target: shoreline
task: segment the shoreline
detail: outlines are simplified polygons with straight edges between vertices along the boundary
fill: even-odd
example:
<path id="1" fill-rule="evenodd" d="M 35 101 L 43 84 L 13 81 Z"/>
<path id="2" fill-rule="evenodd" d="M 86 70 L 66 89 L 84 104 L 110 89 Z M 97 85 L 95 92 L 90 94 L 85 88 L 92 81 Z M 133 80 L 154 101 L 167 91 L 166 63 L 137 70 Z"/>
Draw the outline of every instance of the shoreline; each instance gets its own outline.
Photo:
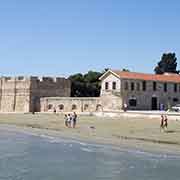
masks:
<path id="1" fill-rule="evenodd" d="M 87 116 L 78 116 L 77 127 L 74 129 L 65 127 L 64 121 L 64 117 L 62 115 L 48 114 L 38 114 L 34 115 L 30 114 L 0 114 L 0 127 L 11 127 L 10 129 L 19 130 L 17 131 L 33 132 L 37 134 L 42 134 L 64 138 L 75 139 L 75 140 L 108 145 L 119 147 L 138 149 L 145 151 L 163 152 L 180 154 L 180 121 L 176 121 L 169 118 L 169 123 L 168 132 L 160 132 L 159 123 L 159 119 L 157 118 L 136 117 L 120 116 L 118 118 Z"/>
<path id="2" fill-rule="evenodd" d="M 44 136 L 56 138 L 60 138 L 65 140 L 76 141 L 80 143 L 92 144 L 99 145 L 104 145 L 111 146 L 111 148 L 118 150 L 125 150 L 129 149 L 138 151 L 142 152 L 163 154 L 174 155 L 180 155 L 180 145 L 174 144 L 173 143 L 169 144 L 158 142 L 149 141 L 136 139 L 136 138 L 125 137 L 121 137 L 117 139 L 106 138 L 98 137 L 86 137 L 78 136 L 73 134 L 69 134 L 56 130 L 54 130 L 46 128 L 37 128 L 28 126 L 21 126 L 5 124 L 0 124 L 0 129 L 10 131 L 27 134 L 40 137 Z"/>

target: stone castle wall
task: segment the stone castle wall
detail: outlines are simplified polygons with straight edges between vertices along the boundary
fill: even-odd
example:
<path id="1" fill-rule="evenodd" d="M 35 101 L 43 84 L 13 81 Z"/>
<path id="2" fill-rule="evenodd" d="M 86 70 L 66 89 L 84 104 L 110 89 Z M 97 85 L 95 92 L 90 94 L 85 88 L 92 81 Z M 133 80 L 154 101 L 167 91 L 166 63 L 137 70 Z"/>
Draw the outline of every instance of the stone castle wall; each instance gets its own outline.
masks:
<path id="1" fill-rule="evenodd" d="M 62 78 L 48 78 L 44 77 L 41 79 L 37 77 L 25 77 L 21 76 L 23 77 L 1 77 L 0 80 L 0 111 L 3 112 L 26 112 L 39 111 L 40 109 L 40 97 L 57 96 L 70 96 L 71 86 L 71 84 L 69 80 Z"/>
<path id="2" fill-rule="evenodd" d="M 58 78 L 44 77 L 40 79 L 40 78 L 35 77 L 31 79 L 31 83 L 30 90 L 31 88 L 30 105 L 30 111 L 40 111 L 40 98 L 45 97 L 70 97 L 71 93 L 71 82 L 68 80 L 64 78 Z"/>
<path id="3" fill-rule="evenodd" d="M 28 112 L 29 110 L 30 91 L 30 80 L 29 78 L 21 77 L 4 77 L 0 78 L 0 111 L 3 112 L 22 112 L 20 111 Z"/>
<path id="4" fill-rule="evenodd" d="M 41 107 L 40 111 L 43 112 L 54 112 L 52 111 L 56 110 L 56 112 L 70 112 L 74 111 L 79 112 L 93 112 L 112 111 L 117 111 L 121 110 L 121 107 L 122 101 L 120 97 L 115 95 L 110 94 L 106 94 L 106 95 L 99 97 L 49 97 L 41 98 L 40 103 L 40 107 Z"/>
<path id="5" fill-rule="evenodd" d="M 93 97 L 86 97 L 82 98 L 82 97 L 77 98 L 69 97 L 49 97 L 47 98 L 41 98 L 41 112 L 53 112 L 55 109 L 57 113 L 58 112 L 70 112 L 74 111 L 79 112 L 88 112 L 103 111 L 103 107 L 101 103 L 101 100 L 98 96 L 97 98 Z"/>

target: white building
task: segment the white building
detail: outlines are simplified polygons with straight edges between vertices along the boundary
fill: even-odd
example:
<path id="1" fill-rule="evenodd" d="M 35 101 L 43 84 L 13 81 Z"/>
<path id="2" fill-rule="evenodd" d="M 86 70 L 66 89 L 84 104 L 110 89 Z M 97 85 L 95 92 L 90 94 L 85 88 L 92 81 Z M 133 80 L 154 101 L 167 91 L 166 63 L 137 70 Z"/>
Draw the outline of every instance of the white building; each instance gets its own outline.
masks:
<path id="1" fill-rule="evenodd" d="M 180 75 L 178 74 L 166 73 L 162 75 L 149 74 L 130 72 L 121 71 L 113 70 L 109 70 L 100 77 L 102 87 L 101 92 L 102 103 L 107 102 L 102 106 L 107 107 L 109 103 L 109 107 L 113 110 L 122 109 L 125 102 L 128 106 L 128 109 L 135 110 L 157 110 L 161 107 L 167 108 L 173 105 L 180 103 Z M 110 101 L 109 97 L 112 95 L 118 97 L 118 101 L 115 99 Z"/>

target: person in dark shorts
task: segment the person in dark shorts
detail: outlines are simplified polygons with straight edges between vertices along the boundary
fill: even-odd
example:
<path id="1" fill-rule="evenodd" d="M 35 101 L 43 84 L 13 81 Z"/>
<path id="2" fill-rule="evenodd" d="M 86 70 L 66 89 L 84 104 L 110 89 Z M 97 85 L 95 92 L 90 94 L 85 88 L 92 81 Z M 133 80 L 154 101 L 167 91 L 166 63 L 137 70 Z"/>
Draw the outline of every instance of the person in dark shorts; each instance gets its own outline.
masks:
<path id="1" fill-rule="evenodd" d="M 163 130 L 164 132 L 164 117 L 165 116 L 161 115 L 160 127 L 160 131 L 162 131 Z"/>
<path id="2" fill-rule="evenodd" d="M 165 127 L 167 131 L 168 128 L 168 119 L 166 114 L 164 117 L 164 129 Z"/>
<path id="3" fill-rule="evenodd" d="M 74 111 L 72 119 L 73 123 L 73 128 L 77 127 L 76 126 L 77 120 L 77 115 Z"/>

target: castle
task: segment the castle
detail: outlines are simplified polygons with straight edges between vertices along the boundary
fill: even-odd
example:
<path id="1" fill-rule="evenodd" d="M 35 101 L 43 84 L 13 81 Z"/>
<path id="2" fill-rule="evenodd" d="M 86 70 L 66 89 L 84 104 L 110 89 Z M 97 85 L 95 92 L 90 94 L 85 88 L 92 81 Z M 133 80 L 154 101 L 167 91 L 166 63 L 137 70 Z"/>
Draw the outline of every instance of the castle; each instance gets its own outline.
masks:
<path id="1" fill-rule="evenodd" d="M 36 77 L 28 77 L 21 76 L 17 77 L 1 77 L 0 80 L 0 112 L 39 112 L 40 110 L 40 98 L 45 97 L 49 97 L 53 96 L 54 97 L 58 96 L 69 97 L 71 92 L 71 85 L 70 81 L 64 78 L 58 78 L 44 77 L 40 78 Z"/>
<path id="2" fill-rule="evenodd" d="M 4 77 L 0 78 L 0 112 L 52 112 L 55 110 L 58 112 L 68 112 L 75 111 L 79 112 L 116 111 L 121 111 L 124 104 L 127 104 L 129 110 L 159 110 L 161 105 L 166 109 L 173 105 L 180 103 L 180 75 L 176 74 L 166 73 L 162 75 L 147 74 L 109 70 L 100 77 L 101 83 L 101 93 L 100 97 L 70 97 L 71 93 L 71 83 L 68 79 L 62 78 L 58 78 L 44 77 L 40 78 L 36 77 L 14 77 L 16 78 Z"/>

